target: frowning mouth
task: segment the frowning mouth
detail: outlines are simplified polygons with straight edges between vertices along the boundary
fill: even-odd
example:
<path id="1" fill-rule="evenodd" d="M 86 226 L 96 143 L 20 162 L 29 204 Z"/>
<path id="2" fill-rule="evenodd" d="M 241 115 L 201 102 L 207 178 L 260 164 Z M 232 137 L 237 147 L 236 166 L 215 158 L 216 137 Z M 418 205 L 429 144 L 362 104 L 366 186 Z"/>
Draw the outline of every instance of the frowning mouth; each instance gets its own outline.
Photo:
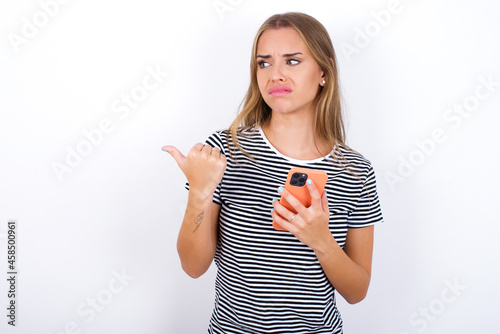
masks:
<path id="1" fill-rule="evenodd" d="M 284 85 L 279 85 L 281 86 L 276 86 L 269 88 L 268 92 L 270 95 L 277 96 L 282 96 L 291 93 L 292 89 L 288 86 Z"/>

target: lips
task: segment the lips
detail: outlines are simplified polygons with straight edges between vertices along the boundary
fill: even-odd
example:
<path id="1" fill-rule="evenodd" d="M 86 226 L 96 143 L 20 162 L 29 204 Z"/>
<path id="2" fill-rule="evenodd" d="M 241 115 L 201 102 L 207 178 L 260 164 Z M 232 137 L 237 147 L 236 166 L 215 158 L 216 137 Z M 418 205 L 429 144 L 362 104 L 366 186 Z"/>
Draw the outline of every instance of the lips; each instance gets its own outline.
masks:
<path id="1" fill-rule="evenodd" d="M 268 92 L 270 95 L 277 96 L 281 96 L 289 94 L 292 91 L 290 87 L 285 85 L 279 85 L 281 86 L 276 86 L 269 88 Z"/>

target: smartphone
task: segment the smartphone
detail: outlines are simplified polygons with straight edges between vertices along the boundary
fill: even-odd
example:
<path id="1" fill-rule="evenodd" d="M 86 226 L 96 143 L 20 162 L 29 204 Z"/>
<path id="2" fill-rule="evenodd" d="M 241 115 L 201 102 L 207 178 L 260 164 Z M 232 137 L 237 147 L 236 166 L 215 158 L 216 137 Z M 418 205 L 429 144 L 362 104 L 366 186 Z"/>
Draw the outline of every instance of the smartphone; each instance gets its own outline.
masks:
<path id="1" fill-rule="evenodd" d="M 295 167 L 290 169 L 284 188 L 286 189 L 306 207 L 311 206 L 311 199 L 309 190 L 306 184 L 307 179 L 311 179 L 322 196 L 322 194 L 328 178 L 327 173 L 321 170 L 317 170 Z M 284 199 L 280 199 L 280 203 L 295 214 L 298 212 Z M 285 231 L 284 228 L 273 220 L 273 226 L 276 230 Z"/>

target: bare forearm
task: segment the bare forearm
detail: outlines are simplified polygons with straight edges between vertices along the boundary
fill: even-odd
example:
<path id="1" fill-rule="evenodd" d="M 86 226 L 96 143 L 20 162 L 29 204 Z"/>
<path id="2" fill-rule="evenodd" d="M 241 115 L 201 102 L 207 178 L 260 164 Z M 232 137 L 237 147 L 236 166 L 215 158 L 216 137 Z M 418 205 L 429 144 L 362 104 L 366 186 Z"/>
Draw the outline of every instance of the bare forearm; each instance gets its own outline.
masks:
<path id="1" fill-rule="evenodd" d="M 206 198 L 201 198 L 190 190 L 185 215 L 179 233 L 177 243 L 177 248 L 183 269 L 189 275 L 195 278 L 201 276 L 209 267 L 214 257 L 216 244 L 216 226 L 213 226 L 212 218 L 213 210 L 212 197 Z"/>
<path id="2" fill-rule="evenodd" d="M 366 295 L 370 281 L 370 273 L 364 268 L 350 258 L 332 237 L 326 241 L 321 250 L 315 250 L 316 255 L 325 273 L 329 280 L 339 293 L 351 304 L 357 303 L 364 299 Z"/>

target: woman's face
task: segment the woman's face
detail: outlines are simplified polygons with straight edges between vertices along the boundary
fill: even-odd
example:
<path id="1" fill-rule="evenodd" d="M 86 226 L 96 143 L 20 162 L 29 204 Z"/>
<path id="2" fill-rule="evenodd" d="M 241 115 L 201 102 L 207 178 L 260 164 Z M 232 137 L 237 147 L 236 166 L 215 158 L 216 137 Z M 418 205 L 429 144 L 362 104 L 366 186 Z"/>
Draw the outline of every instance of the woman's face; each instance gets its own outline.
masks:
<path id="1" fill-rule="evenodd" d="M 314 113 L 315 99 L 323 79 L 323 72 L 299 34 L 292 28 L 288 28 L 270 29 L 263 32 L 257 44 L 257 80 L 259 88 L 264 100 L 274 112 L 286 114 L 297 113 Z"/>

